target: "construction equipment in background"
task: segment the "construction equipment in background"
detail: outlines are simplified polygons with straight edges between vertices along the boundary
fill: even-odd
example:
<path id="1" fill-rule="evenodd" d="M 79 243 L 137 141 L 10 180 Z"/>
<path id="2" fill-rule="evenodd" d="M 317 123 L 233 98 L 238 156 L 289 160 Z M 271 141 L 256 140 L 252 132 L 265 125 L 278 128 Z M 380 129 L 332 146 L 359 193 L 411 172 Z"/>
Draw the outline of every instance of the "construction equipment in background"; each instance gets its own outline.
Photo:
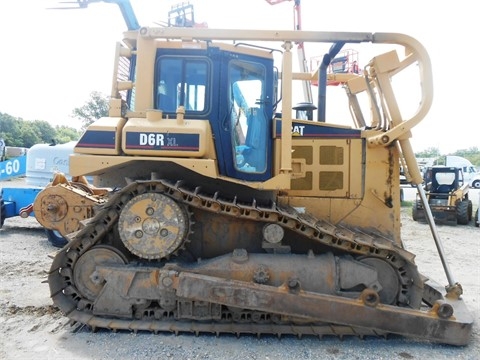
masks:
<path id="1" fill-rule="evenodd" d="M 405 248 L 401 236 L 399 160 L 401 150 L 414 185 L 423 182 L 410 143 L 411 129 L 425 117 L 432 103 L 433 84 L 429 57 L 423 46 L 410 36 L 396 33 L 330 32 L 289 30 L 223 29 L 179 27 L 143 27 L 125 32 L 123 41 L 117 45 L 109 115 L 90 125 L 76 145 L 70 160 L 71 176 L 94 176 L 94 184 L 81 187 L 59 176 L 37 196 L 33 207 L 38 221 L 47 228 L 57 230 L 70 242 L 55 255 L 48 278 L 52 300 L 71 320 L 94 329 L 170 332 L 296 335 L 379 336 L 395 334 L 455 345 L 467 345 L 471 336 L 473 319 L 462 299 L 462 287 L 452 276 L 427 206 L 430 225 L 449 285 L 441 286 L 419 272 L 414 255 Z M 325 118 L 318 121 L 295 119 L 292 103 L 294 83 L 313 79 L 312 74 L 293 71 L 292 50 L 295 44 L 312 42 L 331 45 L 327 58 L 333 59 L 344 47 L 364 42 L 377 50 L 362 77 L 353 73 L 345 84 L 352 99 L 362 94 L 379 110 L 365 115 L 357 102 L 351 101 L 353 126 L 339 125 Z M 412 66 L 418 71 L 418 79 L 410 83 L 412 89 L 420 88 L 421 98 L 414 101 L 419 107 L 411 118 L 402 118 L 391 83 L 393 77 Z M 318 69 L 319 88 L 326 87 L 328 63 Z M 325 99 L 319 97 L 316 108 L 324 115 Z M 280 51 L 281 59 L 272 56 Z"/>
<path id="2" fill-rule="evenodd" d="M 188 3 L 183 3 L 172 5 L 170 10 L 168 13 L 168 26 L 181 27 L 209 28 L 207 22 L 199 23 L 195 22 L 195 17 L 193 4 Z"/>
<path id="3" fill-rule="evenodd" d="M 430 208 L 436 223 L 454 225 L 460 224 L 465 225 L 469 224 L 472 218 L 472 211 L 473 207 L 472 202 L 469 198 L 469 187 L 468 183 L 464 181 L 462 168 L 443 166 L 434 166 L 426 169 L 424 177 L 425 190 L 429 208 Z M 421 201 L 417 193 L 417 198 L 413 205 L 412 214 L 413 220 L 418 221 L 426 221 L 426 214 L 424 205 Z"/>
<path id="4" fill-rule="evenodd" d="M 11 154 L 16 155 L 22 154 L 24 155 L 6 159 L 4 162 L 0 162 L 0 181 L 10 180 L 14 178 L 23 178 L 25 183 L 21 186 L 11 186 L 7 181 L 0 185 L 0 229 L 6 219 L 16 217 L 26 218 L 34 216 L 33 209 L 33 203 L 36 197 L 42 189 L 53 181 L 55 172 L 59 172 L 68 177 L 68 179 L 74 183 L 69 175 L 69 156 L 73 153 L 73 149 L 76 142 L 69 142 L 64 144 L 37 144 L 28 149 L 26 148 L 9 148 Z M 49 242 L 56 247 L 63 247 L 67 242 L 58 231 L 50 229 L 45 229 L 46 235 Z M 76 185 L 80 187 L 81 183 Z"/>
<path id="5" fill-rule="evenodd" d="M 302 83 L 303 94 L 304 100 L 302 104 L 297 104 L 297 111 L 301 111 L 308 112 L 313 110 L 313 98 L 311 86 L 311 81 L 305 80 Z M 299 68 L 300 73 L 308 73 L 309 71 L 305 53 L 304 42 L 297 42 L 297 53 Z M 293 13 L 293 25 L 294 30 L 301 31 L 302 29 L 301 4 L 301 0 L 294 0 Z M 292 0 L 264 0 L 271 5 L 273 5 Z"/>
<path id="6" fill-rule="evenodd" d="M 327 85 L 332 86 L 337 86 L 345 83 L 352 78 L 351 74 L 357 75 L 361 75 L 363 70 L 360 67 L 358 51 L 351 49 L 347 49 L 342 51 L 331 60 L 328 66 L 327 75 Z M 310 59 L 311 67 L 313 69 L 318 69 L 324 59 L 323 57 L 315 56 Z M 313 85 L 318 86 L 318 80 L 316 77 L 312 82 Z"/>
<path id="7" fill-rule="evenodd" d="M 0 139 L 0 181 L 6 180 L 20 176 L 25 175 L 26 169 L 26 155 L 29 148 L 22 147 L 18 147 L 6 146 L 4 139 Z"/>

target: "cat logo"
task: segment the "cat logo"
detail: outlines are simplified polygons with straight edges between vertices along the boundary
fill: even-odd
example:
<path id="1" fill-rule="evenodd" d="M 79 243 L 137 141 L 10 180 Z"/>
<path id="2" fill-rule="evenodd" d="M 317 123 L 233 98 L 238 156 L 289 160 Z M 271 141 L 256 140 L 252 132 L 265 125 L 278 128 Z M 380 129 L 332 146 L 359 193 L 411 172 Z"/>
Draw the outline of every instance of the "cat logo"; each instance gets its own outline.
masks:
<path id="1" fill-rule="evenodd" d="M 303 136 L 304 134 L 304 130 L 305 126 L 295 125 L 293 125 L 292 128 L 292 136 Z"/>

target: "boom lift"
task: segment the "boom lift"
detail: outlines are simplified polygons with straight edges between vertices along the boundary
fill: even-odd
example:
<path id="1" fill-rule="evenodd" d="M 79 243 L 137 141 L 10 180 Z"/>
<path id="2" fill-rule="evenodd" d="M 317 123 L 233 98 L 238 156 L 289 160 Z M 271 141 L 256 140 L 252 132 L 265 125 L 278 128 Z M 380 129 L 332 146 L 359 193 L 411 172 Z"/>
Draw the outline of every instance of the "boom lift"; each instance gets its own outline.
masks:
<path id="1" fill-rule="evenodd" d="M 168 26 L 185 27 L 208 27 L 207 23 L 195 23 L 194 9 L 193 4 L 187 3 L 181 3 L 176 5 L 173 5 L 168 13 Z"/>
<path id="2" fill-rule="evenodd" d="M 448 281 L 445 289 L 418 272 L 414 254 L 405 249 L 401 236 L 399 166 L 400 148 L 415 184 L 422 182 L 409 140 L 410 130 L 424 118 L 432 102 L 432 78 L 430 60 L 422 44 L 409 36 L 395 33 L 331 32 L 288 30 L 237 30 L 178 27 L 143 27 L 125 32 L 123 41 L 117 47 L 109 115 L 90 125 L 78 142 L 70 159 L 70 173 L 75 177 L 94 176 L 94 185 L 80 187 L 58 178 L 38 195 L 33 208 L 38 221 L 46 228 L 57 230 L 69 241 L 54 257 L 48 281 L 54 303 L 72 320 L 93 328 L 200 333 L 270 334 L 384 336 L 391 333 L 455 345 L 468 344 L 473 320 L 462 299 L 462 287 L 455 282 L 446 262 L 438 236 L 434 236 Z M 351 44 L 392 45 L 392 51 L 378 53 L 365 67 L 364 76 L 353 76 L 345 84 L 352 99 L 364 93 L 377 108 L 370 117 L 352 100 L 353 126 L 292 118 L 292 89 L 295 82 L 313 79 L 311 73 L 292 71 L 292 48 L 306 42 L 330 44 L 329 58 Z M 402 117 L 390 80 L 412 65 L 418 70 L 418 87 L 422 90 L 417 111 L 410 119 Z M 318 70 L 319 88 L 326 86 L 328 63 L 322 63 Z M 319 113 L 324 112 L 324 99 L 320 96 L 317 105 Z M 276 64 L 272 52 L 281 51 L 281 64 Z M 400 45 L 404 51 L 400 57 L 396 50 Z M 282 112 L 276 112 L 281 99 Z"/>
<path id="3" fill-rule="evenodd" d="M 304 44 L 303 42 L 297 42 L 297 52 L 299 67 L 301 73 L 308 73 L 309 71 L 305 53 Z M 302 31 L 301 12 L 301 0 L 294 0 L 293 14 L 294 30 Z M 311 82 L 305 80 L 302 82 L 302 86 L 304 97 L 304 102 L 308 104 L 313 104 L 313 97 L 311 87 Z M 291 0 L 265 0 L 271 5 L 275 5 L 287 1 L 293 1 Z"/>
<path id="4" fill-rule="evenodd" d="M 136 16 L 131 5 L 130 0 L 78 0 L 76 1 L 64 1 L 59 3 L 69 4 L 65 6 L 50 8 L 53 9 L 69 10 L 72 9 L 86 9 L 90 3 L 94 3 L 103 2 L 108 3 L 117 4 L 121 12 L 128 29 L 129 30 L 138 30 L 140 27 Z"/>

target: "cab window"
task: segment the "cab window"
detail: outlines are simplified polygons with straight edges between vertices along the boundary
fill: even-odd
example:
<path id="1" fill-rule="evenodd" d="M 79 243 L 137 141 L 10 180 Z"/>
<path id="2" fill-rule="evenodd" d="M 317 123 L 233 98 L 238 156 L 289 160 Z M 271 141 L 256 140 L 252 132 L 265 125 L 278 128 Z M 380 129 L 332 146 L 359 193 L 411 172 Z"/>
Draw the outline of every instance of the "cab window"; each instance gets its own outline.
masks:
<path id="1" fill-rule="evenodd" d="M 200 59 L 181 59 L 164 56 L 158 58 L 156 64 L 156 76 L 154 92 L 155 96 L 155 108 L 167 112 L 175 112 L 179 106 L 184 106 L 186 111 L 195 112 L 205 112 L 207 107 L 206 91 L 206 87 L 208 76 L 208 65 L 207 61 Z"/>
<path id="2" fill-rule="evenodd" d="M 265 70 L 262 65 L 243 61 L 232 61 L 229 66 L 230 112 L 230 119 L 232 131 L 232 141 L 234 158 L 234 162 L 236 169 L 242 172 L 259 173 L 265 173 L 267 166 L 267 119 L 265 115 L 263 98 L 265 78 Z"/>

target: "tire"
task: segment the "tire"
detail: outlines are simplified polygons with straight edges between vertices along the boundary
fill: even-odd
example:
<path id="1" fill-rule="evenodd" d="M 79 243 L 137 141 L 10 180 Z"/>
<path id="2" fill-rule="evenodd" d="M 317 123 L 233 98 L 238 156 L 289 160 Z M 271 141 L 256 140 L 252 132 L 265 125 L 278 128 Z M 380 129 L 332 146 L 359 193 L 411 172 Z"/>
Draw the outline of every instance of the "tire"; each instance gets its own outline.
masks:
<path id="1" fill-rule="evenodd" d="M 414 202 L 412 209 L 412 217 L 414 221 L 418 221 L 418 211 L 419 213 L 418 206 L 418 200 Z"/>
<path id="2" fill-rule="evenodd" d="M 472 220 L 473 210 L 473 204 L 471 200 L 468 200 L 468 221 L 470 222 Z"/>
<path id="3" fill-rule="evenodd" d="M 61 234 L 54 230 L 46 229 L 45 230 L 48 241 L 55 247 L 61 248 L 65 246 L 68 242 Z"/>
<path id="4" fill-rule="evenodd" d="M 475 226 L 478 227 L 480 226 L 479 211 L 478 207 L 475 214 Z"/>
<path id="5" fill-rule="evenodd" d="M 470 213 L 470 217 L 469 214 L 469 209 L 472 209 L 469 205 L 470 201 L 464 199 L 458 203 L 456 210 L 457 219 L 457 223 L 461 225 L 467 225 L 469 222 L 469 218 L 471 218 L 471 210 Z"/>
<path id="6" fill-rule="evenodd" d="M 472 188 L 480 189 L 480 180 L 474 180 L 472 183 Z"/>

